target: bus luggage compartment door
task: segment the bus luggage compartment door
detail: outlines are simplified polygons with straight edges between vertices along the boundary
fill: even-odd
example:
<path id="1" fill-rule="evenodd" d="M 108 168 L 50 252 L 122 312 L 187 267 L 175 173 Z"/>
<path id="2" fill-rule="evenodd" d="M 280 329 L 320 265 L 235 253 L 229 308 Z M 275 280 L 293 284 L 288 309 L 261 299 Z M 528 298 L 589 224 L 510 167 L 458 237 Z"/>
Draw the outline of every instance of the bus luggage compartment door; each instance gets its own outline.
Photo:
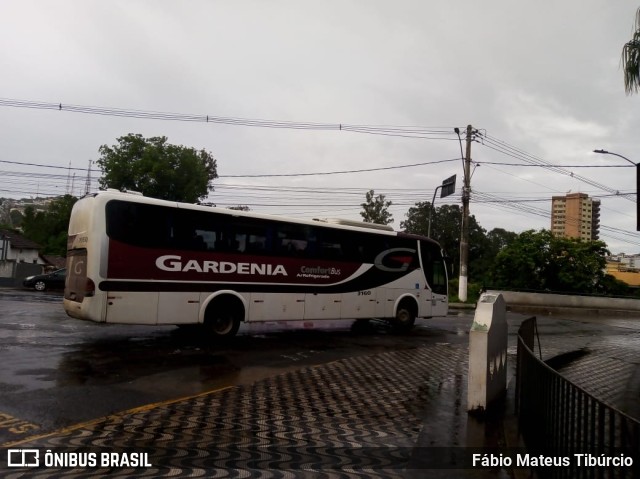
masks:
<path id="1" fill-rule="evenodd" d="M 360 318 L 372 318 L 376 316 L 377 293 L 375 289 L 371 290 L 367 290 L 351 292 L 343 294 L 341 306 L 341 318 L 345 319 Z"/>
<path id="2" fill-rule="evenodd" d="M 251 293 L 249 321 L 256 321 L 285 320 L 302 320 L 304 316 L 305 306 L 305 295 L 302 293 Z"/>
<path id="3" fill-rule="evenodd" d="M 107 292 L 106 317 L 106 322 L 111 323 L 146 324 L 156 324 L 158 315 L 158 292 Z"/>
<path id="4" fill-rule="evenodd" d="M 304 319 L 339 319 L 341 314 L 341 310 L 342 294 L 328 293 L 329 294 L 317 293 L 307 293 L 305 296 L 305 304 Z"/>
<path id="5" fill-rule="evenodd" d="M 200 305 L 200 292 L 160 292 L 158 300 L 158 324 L 194 324 L 198 322 L 198 318 Z"/>

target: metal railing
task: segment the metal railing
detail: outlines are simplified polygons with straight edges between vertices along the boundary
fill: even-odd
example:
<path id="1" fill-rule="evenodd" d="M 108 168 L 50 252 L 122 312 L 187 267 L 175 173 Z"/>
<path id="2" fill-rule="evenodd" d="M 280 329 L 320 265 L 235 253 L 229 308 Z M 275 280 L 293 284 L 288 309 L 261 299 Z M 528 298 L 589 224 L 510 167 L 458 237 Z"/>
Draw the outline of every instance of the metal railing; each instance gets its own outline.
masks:
<path id="1" fill-rule="evenodd" d="M 523 321 L 518 332 L 516 387 L 516 412 L 519 422 L 519 428 L 529 454 L 554 458 L 566 458 L 563 467 L 542 467 L 535 469 L 539 477 L 584 478 L 640 478 L 640 421 L 601 401 L 569 381 L 534 354 L 537 331 L 536 317 Z"/>

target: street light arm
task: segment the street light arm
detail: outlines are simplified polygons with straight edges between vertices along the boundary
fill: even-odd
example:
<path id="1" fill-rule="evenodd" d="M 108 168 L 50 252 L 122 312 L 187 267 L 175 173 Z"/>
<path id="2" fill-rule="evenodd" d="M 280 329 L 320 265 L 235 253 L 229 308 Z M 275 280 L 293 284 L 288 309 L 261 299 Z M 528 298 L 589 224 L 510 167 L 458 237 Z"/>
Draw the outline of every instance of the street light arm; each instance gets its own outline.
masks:
<path id="1" fill-rule="evenodd" d="M 627 158 L 622 155 L 604 150 L 602 149 L 597 149 L 592 151 L 595 153 L 613 155 L 621 158 L 625 160 L 634 165 L 636 165 L 636 163 L 631 160 Z"/>
<path id="2" fill-rule="evenodd" d="M 593 152 L 603 154 L 608 154 L 612 155 L 617 156 L 635 165 L 636 167 L 636 201 L 637 205 L 636 212 L 636 222 L 637 226 L 635 230 L 640 231 L 640 163 L 635 163 L 631 160 L 619 154 L 600 149 L 598 150 L 593 150 Z"/>

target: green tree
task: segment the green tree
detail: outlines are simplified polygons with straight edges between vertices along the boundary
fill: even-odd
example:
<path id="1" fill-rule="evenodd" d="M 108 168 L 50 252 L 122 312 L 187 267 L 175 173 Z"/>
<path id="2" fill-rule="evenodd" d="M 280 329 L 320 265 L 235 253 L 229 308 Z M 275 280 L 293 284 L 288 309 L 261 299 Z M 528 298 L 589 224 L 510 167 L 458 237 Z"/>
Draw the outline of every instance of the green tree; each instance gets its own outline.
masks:
<path id="1" fill-rule="evenodd" d="M 217 176 L 217 162 L 208 151 L 169 144 L 166 137 L 143 138 L 140 134 L 129 134 L 117 139 L 118 144 L 111 146 L 104 145 L 99 148 L 101 156 L 96 162 L 104 174 L 99 183 L 102 188 L 128 189 L 138 191 L 147 196 L 174 201 L 194 203 L 203 198 L 213 189 L 212 182 Z"/>
<path id="2" fill-rule="evenodd" d="M 497 255 L 493 270 L 494 286 L 515 289 L 542 290 L 577 293 L 590 293 L 605 292 L 608 283 L 605 275 L 606 257 L 609 253 L 605 243 L 600 241 L 583 241 L 553 236 L 549 230 L 536 231 L 530 230 L 520 234 Z"/>
<path id="3" fill-rule="evenodd" d="M 624 76 L 625 92 L 628 94 L 637 93 L 640 88 L 640 8 L 636 11 L 635 26 L 635 31 L 631 40 L 624 45 L 621 58 L 624 71 Z"/>
<path id="4" fill-rule="evenodd" d="M 46 211 L 36 211 L 32 205 L 25 209 L 25 213 L 22 224 L 24 235 L 28 238 L 43 246 L 42 253 L 51 255 L 66 256 L 68 226 L 71 210 L 77 199 L 70 195 L 65 195 L 51 201 Z"/>
<path id="5" fill-rule="evenodd" d="M 12 227 L 16 228 L 21 226 L 24 216 L 19 210 L 15 209 L 14 209 L 10 211 L 10 215 L 11 223 Z"/>
<path id="6" fill-rule="evenodd" d="M 460 259 L 460 238 L 462 214 L 462 208 L 458 205 L 444 205 L 436 208 L 431 213 L 431 238 L 437 241 L 450 259 L 453 269 L 454 276 L 457 275 Z M 470 215 L 469 220 L 469 279 L 475 282 L 485 282 L 485 269 L 481 267 L 483 257 L 487 255 L 487 241 L 486 232 L 478 223 L 474 215 Z M 429 211 L 432 203 L 426 201 L 417 203 L 407 211 L 406 220 L 401 222 L 401 229 L 409 233 L 427 236 L 428 230 Z"/>
<path id="7" fill-rule="evenodd" d="M 365 222 L 386 225 L 394 222 L 392 215 L 387 209 L 392 205 L 392 201 L 385 201 L 385 195 L 379 195 L 374 198 L 374 190 L 371 190 L 366 193 L 366 202 L 361 204 L 363 209 L 360 213 Z"/>
<path id="8" fill-rule="evenodd" d="M 470 264 L 469 270 L 473 273 L 474 280 L 480 282 L 486 287 L 490 287 L 494 284 L 494 280 L 492 276 L 492 272 L 495 260 L 498 254 L 519 236 L 517 233 L 508 231 L 501 228 L 495 228 L 487 232 L 480 245 L 481 249 L 478 256 Z"/>

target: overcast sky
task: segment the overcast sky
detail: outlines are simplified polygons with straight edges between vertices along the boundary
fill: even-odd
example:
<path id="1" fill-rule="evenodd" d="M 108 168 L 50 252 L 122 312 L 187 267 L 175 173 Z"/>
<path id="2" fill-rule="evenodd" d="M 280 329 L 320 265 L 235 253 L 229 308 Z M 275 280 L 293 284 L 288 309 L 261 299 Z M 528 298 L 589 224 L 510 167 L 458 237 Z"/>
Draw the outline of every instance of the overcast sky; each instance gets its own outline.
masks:
<path id="1" fill-rule="evenodd" d="M 0 196 L 11 197 L 64 194 L 73 184 L 76 196 L 85 191 L 86 171 L 28 166 L 11 162 L 85 169 L 99 157 L 98 147 L 129 133 L 168 137 L 169 142 L 210 151 L 217 160 L 219 176 L 209 200 L 221 206 L 246 204 L 254 211 L 311 217 L 344 217 L 358 220 L 366 190 L 371 189 L 393 201 L 394 226 L 398 229 L 410 205 L 431 199 L 435 187 L 452 174 L 458 177 L 457 195 L 436 202 L 459 203 L 462 178 L 461 149 L 453 129 L 471 125 L 480 132 L 472 146 L 473 171 L 471 211 L 482 227 L 520 231 L 550 227 L 551 196 L 577 191 L 602 198 L 601 236 L 613 252 L 640 253 L 640 237 L 636 232 L 636 203 L 611 192 L 636 193 L 634 167 L 618 157 L 591 153 L 599 147 L 640 162 L 640 95 L 625 96 L 620 59 L 623 44 L 631 39 L 638 0 L 507 0 L 439 2 L 427 0 L 135 1 L 47 1 L 4 0 L 0 5 L 0 98 L 37 102 L 282 122 L 291 127 L 306 123 L 327 124 L 324 129 L 250 127 L 215 123 L 140 119 L 0 105 Z M 422 166 L 335 175 L 264 177 L 250 175 L 316 173 L 395 167 L 418 163 Z M 564 173 L 525 165 L 525 160 L 561 165 Z M 339 125 L 374 126 L 368 133 L 339 130 Z M 380 126 L 396 127 L 394 137 Z M 610 165 L 605 168 L 583 168 L 579 165 Z M 91 190 L 98 189 L 94 170 Z"/>

